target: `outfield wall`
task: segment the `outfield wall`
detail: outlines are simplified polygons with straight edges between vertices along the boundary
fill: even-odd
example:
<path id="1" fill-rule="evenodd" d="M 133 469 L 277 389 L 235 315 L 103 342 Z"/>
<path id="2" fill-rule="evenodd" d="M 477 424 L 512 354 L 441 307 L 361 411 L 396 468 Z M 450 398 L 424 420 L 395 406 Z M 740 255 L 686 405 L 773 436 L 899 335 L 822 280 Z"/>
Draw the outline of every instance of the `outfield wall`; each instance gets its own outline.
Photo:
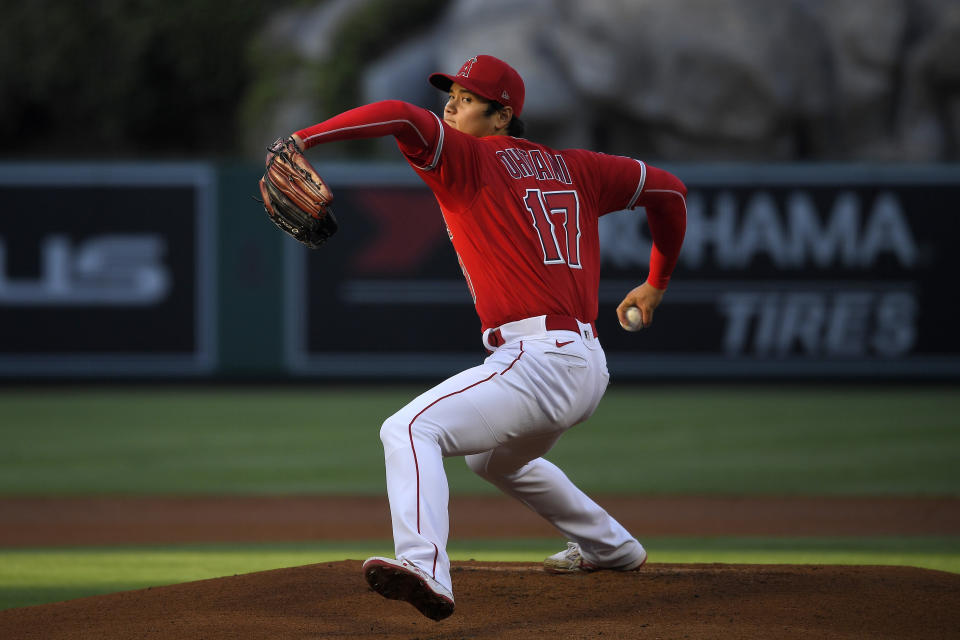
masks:
<path id="1" fill-rule="evenodd" d="M 9 381 L 40 379 L 197 378 L 382 379 L 436 378 L 477 363 L 482 356 L 478 321 L 435 200 L 406 165 L 344 164 L 318 167 L 334 188 L 341 233 L 322 250 L 308 251 L 273 228 L 253 198 L 260 170 L 256 165 L 195 163 L 0 164 L 0 202 L 5 203 L 0 226 L 0 378 Z M 601 219 L 600 333 L 615 380 L 704 379 L 895 379 L 952 380 L 960 378 L 960 342 L 950 323 L 960 262 L 952 244 L 959 232 L 960 166 L 671 166 L 688 186 L 688 233 L 674 281 L 652 329 L 631 335 L 619 329 L 612 309 L 646 274 L 650 243 L 642 211 L 614 213 Z"/>

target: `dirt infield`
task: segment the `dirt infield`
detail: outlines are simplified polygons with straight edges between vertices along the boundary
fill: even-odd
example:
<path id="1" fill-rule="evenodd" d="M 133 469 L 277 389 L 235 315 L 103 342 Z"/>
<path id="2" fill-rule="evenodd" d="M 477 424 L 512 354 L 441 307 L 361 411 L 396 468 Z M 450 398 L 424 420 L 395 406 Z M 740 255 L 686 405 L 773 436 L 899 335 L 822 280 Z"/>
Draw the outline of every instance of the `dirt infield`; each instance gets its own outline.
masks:
<path id="1" fill-rule="evenodd" d="M 204 497 L 0 498 L 0 547 L 173 543 L 391 539 L 388 503 L 384 497 L 320 497 Z M 860 536 L 883 535 L 960 535 L 960 498 L 902 498 L 606 496 L 596 500 L 639 538 L 646 536 Z M 451 539 L 557 537 L 554 528 L 519 503 L 501 496 L 454 496 L 450 504 Z"/>
<path id="2" fill-rule="evenodd" d="M 366 588 L 357 559 L 182 584 L 0 611 L 0 638 L 86 639 L 281 638 L 511 639 L 648 638 L 957 638 L 960 627 L 960 575 L 906 567 L 772 566 L 648 564 L 641 572 L 554 576 L 531 564 L 458 562 L 453 569 L 457 609 L 453 617 L 438 623 L 424 618 L 406 603 L 387 601 Z M 0 547 L 196 542 L 390 538 L 389 515 L 383 498 L 0 498 Z M 853 535 L 960 535 L 960 499 L 724 498 L 610 497 L 599 501 L 639 536 L 688 535 L 836 536 Z M 462 538 L 513 537 L 549 537 L 558 535 L 523 507 L 501 497 L 456 498 L 451 503 L 452 536 Z"/>

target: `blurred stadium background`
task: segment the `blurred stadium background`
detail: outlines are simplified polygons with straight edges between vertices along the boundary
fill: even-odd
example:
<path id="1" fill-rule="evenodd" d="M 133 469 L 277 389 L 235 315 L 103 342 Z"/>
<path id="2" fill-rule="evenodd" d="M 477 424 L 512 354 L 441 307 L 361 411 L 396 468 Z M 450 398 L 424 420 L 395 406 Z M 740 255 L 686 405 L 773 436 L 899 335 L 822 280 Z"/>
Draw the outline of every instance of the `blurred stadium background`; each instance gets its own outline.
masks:
<path id="1" fill-rule="evenodd" d="M 558 147 L 579 146 L 636 157 L 673 170 L 690 188 L 688 236 L 672 286 L 651 330 L 629 336 L 617 327 L 613 309 L 625 291 L 644 279 L 650 242 L 641 211 L 604 218 L 599 333 L 608 351 L 614 394 L 598 428 L 562 450 L 585 487 L 603 491 L 957 495 L 959 337 L 953 325 L 960 228 L 960 5 L 954 0 L 634 0 L 393 0 L 133 2 L 40 0 L 7 8 L 0 29 L 0 454 L 0 494 L 376 492 L 381 482 L 377 422 L 418 390 L 481 359 L 479 326 L 435 203 L 387 140 L 333 145 L 308 154 L 334 188 L 342 231 L 326 249 L 310 253 L 275 230 L 254 200 L 266 144 L 359 103 L 394 97 L 439 110 L 442 98 L 424 82 L 430 71 L 454 72 L 468 56 L 487 52 L 509 60 L 527 80 L 526 121 L 530 137 Z M 331 405 L 370 390 L 360 413 L 338 405 L 334 440 L 344 447 L 315 458 L 304 453 L 331 443 L 316 436 Z M 610 465 L 607 455 L 650 444 L 642 429 L 656 430 L 647 474 L 620 477 L 609 470 L 631 467 L 630 455 Z M 484 491 L 481 487 L 457 470 L 453 490 Z M 633 400 L 659 407 L 645 422 L 634 416 Z M 937 547 L 957 550 L 955 537 Z M 667 383 L 662 397 L 649 385 Z"/>
<path id="2" fill-rule="evenodd" d="M 611 214 L 604 221 L 600 327 L 616 379 L 955 379 L 960 371 L 957 334 L 947 321 L 957 261 L 948 241 L 956 236 L 960 121 L 960 12 L 955 2 L 932 0 L 796 0 L 771 7 L 757 0 L 653 2 L 366 0 L 270 3 L 201 1 L 174 6 L 153 2 L 38 3 L 13 10 L 0 28 L 0 188 L 4 209 L 0 238 L 0 370 L 5 382 L 89 379 L 434 379 L 477 361 L 479 328 L 433 200 L 388 141 L 333 145 L 311 153 L 335 188 L 344 231 L 328 250 L 307 253 L 272 230 L 252 198 L 264 148 L 272 140 L 358 103 L 397 97 L 439 109 L 442 99 L 423 79 L 432 70 L 450 71 L 475 52 L 493 52 L 511 61 L 528 80 L 526 119 L 532 136 L 559 147 L 580 145 L 641 158 L 674 169 L 689 185 L 689 233 L 672 290 L 654 331 L 627 337 L 616 326 L 611 308 L 645 274 L 649 241 L 642 215 Z M 370 313 L 378 304 L 392 309 L 387 327 Z"/>

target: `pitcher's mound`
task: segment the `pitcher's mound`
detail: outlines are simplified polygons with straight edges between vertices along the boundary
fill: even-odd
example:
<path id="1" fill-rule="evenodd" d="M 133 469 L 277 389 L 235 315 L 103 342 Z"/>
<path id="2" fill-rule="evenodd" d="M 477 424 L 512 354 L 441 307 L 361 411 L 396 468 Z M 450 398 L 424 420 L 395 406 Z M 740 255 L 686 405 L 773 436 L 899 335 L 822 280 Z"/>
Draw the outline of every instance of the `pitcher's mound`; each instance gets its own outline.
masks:
<path id="1" fill-rule="evenodd" d="M 361 574 L 361 562 L 352 560 L 264 572 L 0 611 L 0 638 L 87 639 L 150 638 L 154 640 L 292 638 L 490 639 L 671 638 L 872 638 L 956 638 L 960 625 L 960 575 L 906 567 L 649 564 L 640 572 L 557 576 L 544 573 L 538 564 L 454 562 L 455 614 L 439 623 L 424 618 L 409 604 L 384 599 L 368 588 Z"/>

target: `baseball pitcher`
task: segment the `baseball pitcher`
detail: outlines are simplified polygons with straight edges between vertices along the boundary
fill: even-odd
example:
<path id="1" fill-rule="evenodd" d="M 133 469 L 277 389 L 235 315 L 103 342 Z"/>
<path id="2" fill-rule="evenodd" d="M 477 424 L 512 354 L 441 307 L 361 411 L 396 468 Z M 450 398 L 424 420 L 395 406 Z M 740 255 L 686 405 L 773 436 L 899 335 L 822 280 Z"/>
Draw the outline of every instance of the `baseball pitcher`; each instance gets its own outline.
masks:
<path id="1" fill-rule="evenodd" d="M 686 225 L 685 186 L 676 176 L 635 159 L 582 150 L 556 150 L 523 138 L 524 83 L 516 71 L 497 57 L 478 55 L 465 62 L 456 75 L 433 73 L 428 82 L 449 95 L 441 116 L 402 101 L 383 101 L 356 108 L 302 130 L 273 146 L 267 163 L 279 155 L 292 157 L 314 146 L 348 139 L 394 136 L 401 154 L 436 196 L 482 325 L 482 342 L 490 354 L 481 364 L 455 375 L 417 397 L 383 423 L 381 430 L 396 558 L 370 558 L 362 565 L 366 580 L 375 591 L 388 598 L 407 601 L 432 620 L 440 620 L 454 613 L 454 599 L 448 554 L 448 489 L 442 458 L 462 455 L 472 470 L 549 521 L 570 540 L 566 549 L 544 560 L 545 568 L 555 573 L 639 569 L 647 559 L 645 548 L 598 504 L 576 487 L 559 468 L 543 458 L 566 430 L 592 416 L 609 382 L 606 360 L 596 330 L 599 278 L 598 218 L 606 213 L 644 206 L 653 241 L 647 280 L 626 294 L 615 313 L 628 330 L 649 326 L 664 294 L 681 247 Z M 316 209 L 293 223 L 283 222 L 267 207 L 278 226 L 313 247 L 336 230 L 328 205 L 333 195 L 321 180 L 314 189 Z M 320 228 L 318 239 L 309 240 L 311 226 Z"/>

